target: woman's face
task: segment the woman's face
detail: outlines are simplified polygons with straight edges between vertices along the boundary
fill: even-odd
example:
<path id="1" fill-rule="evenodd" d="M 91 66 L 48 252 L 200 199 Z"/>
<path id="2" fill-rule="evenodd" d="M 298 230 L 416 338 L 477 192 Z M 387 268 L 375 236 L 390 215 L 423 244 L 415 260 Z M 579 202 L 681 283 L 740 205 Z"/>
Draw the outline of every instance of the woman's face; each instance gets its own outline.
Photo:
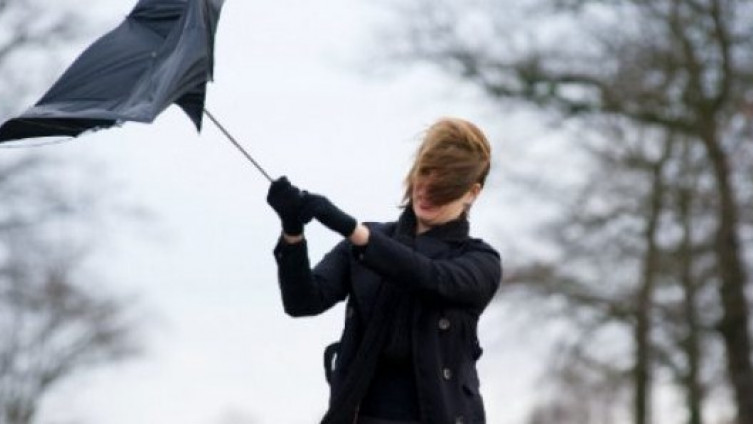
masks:
<path id="1" fill-rule="evenodd" d="M 435 226 L 441 225 L 456 219 L 463 213 L 466 208 L 470 206 L 480 191 L 481 187 L 478 183 L 473 186 L 461 197 L 448 203 L 437 205 L 431 203 L 426 194 L 426 178 L 418 177 L 414 183 L 411 197 L 413 210 L 418 222 L 417 232 L 421 233 Z"/>

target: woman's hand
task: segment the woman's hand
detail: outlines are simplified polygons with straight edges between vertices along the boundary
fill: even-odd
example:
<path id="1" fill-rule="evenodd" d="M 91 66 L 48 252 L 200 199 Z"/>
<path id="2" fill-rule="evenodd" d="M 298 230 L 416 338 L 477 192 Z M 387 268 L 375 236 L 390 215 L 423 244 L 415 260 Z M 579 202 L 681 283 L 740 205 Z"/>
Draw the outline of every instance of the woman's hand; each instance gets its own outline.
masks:
<path id="1" fill-rule="evenodd" d="M 344 237 L 349 238 L 351 242 L 357 245 L 365 245 L 368 241 L 369 231 L 367 227 L 361 224 L 358 224 L 357 220 L 337 207 L 328 199 L 321 195 L 313 193 L 303 192 L 303 200 L 302 215 L 303 219 L 315 218 L 326 227 L 340 234 Z"/>
<path id="2" fill-rule="evenodd" d="M 290 183 L 287 177 L 283 176 L 274 181 L 270 187 L 267 196 L 267 203 L 274 209 L 281 221 L 284 235 L 294 238 L 298 237 L 302 238 L 304 224 L 310 221 L 310 217 L 308 220 L 302 220 L 303 193 L 295 186 Z"/>

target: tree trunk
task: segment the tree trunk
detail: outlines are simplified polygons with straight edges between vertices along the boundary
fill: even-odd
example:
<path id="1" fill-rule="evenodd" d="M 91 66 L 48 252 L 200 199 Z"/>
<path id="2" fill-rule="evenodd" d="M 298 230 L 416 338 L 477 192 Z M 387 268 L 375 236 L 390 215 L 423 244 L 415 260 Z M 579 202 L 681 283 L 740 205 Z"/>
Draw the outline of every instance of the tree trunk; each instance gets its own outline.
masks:
<path id="1" fill-rule="evenodd" d="M 658 225 L 663 207 L 663 201 L 665 186 L 663 179 L 663 172 L 664 166 L 671 152 L 673 142 L 671 134 L 666 140 L 663 155 L 654 165 L 652 171 L 652 189 L 647 210 L 647 217 L 644 239 L 646 243 L 645 257 L 643 259 L 642 282 L 638 293 L 636 309 L 636 324 L 634 330 L 634 336 L 636 344 L 634 374 L 634 424 L 651 424 L 652 353 L 651 338 L 651 330 L 653 311 L 653 300 L 657 268 L 658 247 L 657 242 Z"/>
<path id="2" fill-rule="evenodd" d="M 700 372 L 701 354 L 699 337 L 700 327 L 698 323 L 698 314 L 695 303 L 696 301 L 696 294 L 695 281 L 689 272 L 691 260 L 683 261 L 682 277 L 682 283 L 684 287 L 684 316 L 686 320 L 687 330 L 687 334 L 682 346 L 684 351 L 687 363 L 687 372 L 684 378 L 684 382 L 686 393 L 686 403 L 688 411 L 688 424 L 702 424 L 702 412 L 703 392 L 700 380 Z"/>
<path id="3" fill-rule="evenodd" d="M 725 344 L 727 372 L 735 397 L 737 408 L 738 424 L 753 424 L 753 369 L 751 365 L 750 335 L 748 325 L 749 313 L 745 293 L 746 275 L 741 256 L 741 251 L 738 233 L 738 206 L 731 180 L 731 172 L 727 157 L 715 135 L 715 131 L 707 131 L 702 138 L 712 164 L 720 199 L 717 212 L 718 224 L 715 247 L 720 277 L 720 297 L 723 309 L 723 315 L 717 327 Z"/>
<path id="4" fill-rule="evenodd" d="M 687 370 L 681 381 L 684 386 L 688 418 L 688 424 L 703 424 L 702 414 L 703 392 L 700 374 L 702 355 L 700 347 L 700 328 L 697 304 L 697 283 L 693 275 L 693 243 L 692 202 L 693 194 L 697 189 L 697 185 L 694 181 L 682 185 L 679 192 L 677 209 L 683 232 L 683 236 L 679 251 L 679 277 L 684 291 L 683 314 L 687 332 L 681 343 L 681 349 L 684 353 L 687 364 Z M 683 157 L 684 166 L 689 167 L 689 147 L 686 142 Z M 695 176 L 691 172 L 685 172 L 684 178 L 694 180 Z"/>
<path id="5" fill-rule="evenodd" d="M 649 296 L 648 291 L 644 285 L 639 296 L 639 301 L 637 321 L 634 331 L 635 343 L 636 343 L 635 362 L 633 373 L 634 383 L 634 424 L 650 424 L 650 391 L 652 378 L 651 371 L 650 323 L 651 311 L 651 305 L 643 299 Z"/>

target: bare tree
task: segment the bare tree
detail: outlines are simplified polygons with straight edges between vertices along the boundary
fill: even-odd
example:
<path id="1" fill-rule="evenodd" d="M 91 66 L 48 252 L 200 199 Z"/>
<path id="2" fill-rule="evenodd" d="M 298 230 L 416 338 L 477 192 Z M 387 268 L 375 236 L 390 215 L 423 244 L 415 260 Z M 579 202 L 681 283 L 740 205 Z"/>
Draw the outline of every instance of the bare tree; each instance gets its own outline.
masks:
<path id="1" fill-rule="evenodd" d="M 108 294 L 101 278 L 88 274 L 86 264 L 87 254 L 93 246 L 94 224 L 105 210 L 96 208 L 93 200 L 100 199 L 99 184 L 74 195 L 56 173 L 65 171 L 57 161 L 38 152 L 32 155 L 6 150 L 0 161 L 0 252 L 0 424 L 28 424 L 34 422 L 41 399 L 63 381 L 95 366 L 124 358 L 138 351 L 137 322 L 133 314 L 135 304 L 131 300 Z M 0 0 L 0 99 L 0 120 L 29 101 L 28 96 L 37 89 L 38 79 L 48 78 L 45 72 L 59 64 L 54 51 L 80 37 L 85 29 L 81 16 L 83 10 L 78 4 L 32 0 Z M 92 231 L 81 231 L 85 227 Z"/>
<path id="2" fill-rule="evenodd" d="M 80 258 L 74 257 L 53 258 L 48 254 L 31 256 L 26 248 L 35 246 L 24 246 L 23 252 L 11 252 L 0 270 L 0 384 L 0 421 L 9 424 L 27 424 L 33 422 L 41 399 L 57 384 L 73 375 L 97 365 L 126 357 L 135 352 L 136 342 L 133 317 L 128 317 L 129 303 L 104 294 L 103 289 L 95 286 L 93 280 L 84 285 L 77 276 Z M 13 244 L 15 250 L 23 246 Z"/>
<path id="3" fill-rule="evenodd" d="M 135 315 L 135 305 L 132 300 L 109 294 L 105 282 L 88 271 L 86 260 L 92 246 L 88 233 L 80 231 L 82 225 L 95 226 L 97 216 L 106 210 L 91 204 L 82 205 L 79 197 L 72 198 L 66 191 L 62 180 L 48 178 L 52 169 L 61 170 L 50 159 L 24 155 L 20 160 L 0 160 L 0 201 L 4 205 L 0 218 L 0 422 L 10 424 L 28 424 L 33 422 L 40 402 L 58 383 L 96 366 L 125 358 L 139 351 L 138 329 L 140 322 Z M 102 200 L 102 195 L 92 196 Z"/>
<path id="4" fill-rule="evenodd" d="M 518 268 L 510 280 L 531 296 L 543 296 L 555 298 L 559 313 L 555 316 L 570 322 L 568 334 L 581 335 L 555 351 L 558 358 L 554 365 L 571 370 L 584 370 L 582 357 L 590 357 L 589 364 L 611 364 L 597 367 L 588 373 L 597 374 L 603 369 L 605 383 L 610 377 L 632 392 L 632 422 L 651 422 L 654 385 L 666 390 L 667 383 L 658 383 L 661 373 L 668 374 L 680 389 L 688 392 L 687 407 L 694 423 L 700 423 L 702 404 L 711 379 L 716 376 L 716 349 L 700 347 L 718 345 L 712 331 L 718 311 L 716 292 L 710 290 L 715 262 L 709 259 L 714 231 L 702 229 L 710 207 L 695 197 L 690 202 L 686 198 L 690 186 L 696 194 L 703 193 L 696 181 L 709 173 L 687 158 L 687 148 L 698 145 L 684 138 L 665 134 L 660 141 L 651 132 L 641 133 L 629 139 L 605 127 L 602 133 L 611 135 L 589 147 L 599 167 L 591 172 L 590 184 L 582 188 L 565 215 L 546 229 L 561 248 L 562 256 L 545 263 L 539 262 Z M 563 409 L 566 398 L 559 398 L 554 405 Z M 578 356 L 561 355 L 561 351 L 574 351 Z M 580 402 L 578 408 L 587 408 L 590 404 Z M 576 361 L 582 365 L 574 368 L 570 361 Z M 685 201 L 683 208 L 672 206 Z"/>

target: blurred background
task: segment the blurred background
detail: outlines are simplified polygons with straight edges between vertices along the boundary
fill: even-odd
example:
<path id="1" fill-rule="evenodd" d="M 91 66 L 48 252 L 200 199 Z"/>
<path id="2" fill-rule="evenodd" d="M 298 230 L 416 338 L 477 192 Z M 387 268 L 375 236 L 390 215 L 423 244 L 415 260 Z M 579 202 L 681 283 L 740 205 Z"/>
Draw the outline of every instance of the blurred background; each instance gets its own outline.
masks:
<path id="1" fill-rule="evenodd" d="M 215 82 L 208 86 L 207 107 L 273 176 L 285 175 L 302 188 L 322 193 L 362 221 L 385 221 L 397 218 L 403 179 L 423 130 L 441 116 L 459 116 L 477 123 L 494 142 L 494 163 L 490 180 L 472 213 L 472 232 L 500 250 L 506 272 L 502 287 L 480 323 L 483 354 L 478 366 L 490 424 L 753 424 L 753 377 L 750 318 L 753 263 L 753 2 L 738 0 L 318 0 L 226 0 L 216 37 Z M 341 305 L 316 318 L 294 319 L 283 314 L 271 251 L 279 234 L 279 222 L 265 201 L 268 183 L 207 120 L 200 135 L 177 107 L 171 107 L 151 125 L 131 124 L 74 139 L 0 144 L 0 424 L 95 424 L 171 423 L 202 424 L 314 423 L 325 410 L 328 395 L 320 357 L 325 346 L 339 337 L 343 315 Z M 3 121 L 31 106 L 86 46 L 121 22 L 136 2 L 104 0 L 85 6 L 71 0 L 0 0 L 0 117 Z M 313 261 L 323 256 L 339 239 L 315 223 L 306 228 Z"/>

